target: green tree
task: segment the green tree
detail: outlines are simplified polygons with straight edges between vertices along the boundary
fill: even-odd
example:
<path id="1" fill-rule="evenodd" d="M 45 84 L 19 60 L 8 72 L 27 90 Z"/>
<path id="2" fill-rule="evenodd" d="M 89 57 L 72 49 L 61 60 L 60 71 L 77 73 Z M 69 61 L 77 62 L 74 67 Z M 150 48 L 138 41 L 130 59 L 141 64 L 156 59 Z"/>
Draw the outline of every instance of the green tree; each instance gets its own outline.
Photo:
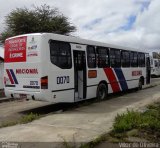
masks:
<path id="1" fill-rule="evenodd" d="M 1 33 L 1 39 L 3 43 L 5 39 L 12 36 L 29 33 L 46 32 L 55 33 L 60 34 L 67 35 L 76 30 L 76 27 L 72 25 L 69 21 L 67 17 L 60 13 L 57 8 L 52 8 L 46 4 L 39 7 L 35 7 L 35 5 L 32 10 L 26 9 L 28 8 L 17 8 L 14 10 L 8 15 L 6 17 L 5 24 L 6 22 L 6 27 L 5 31 Z"/>

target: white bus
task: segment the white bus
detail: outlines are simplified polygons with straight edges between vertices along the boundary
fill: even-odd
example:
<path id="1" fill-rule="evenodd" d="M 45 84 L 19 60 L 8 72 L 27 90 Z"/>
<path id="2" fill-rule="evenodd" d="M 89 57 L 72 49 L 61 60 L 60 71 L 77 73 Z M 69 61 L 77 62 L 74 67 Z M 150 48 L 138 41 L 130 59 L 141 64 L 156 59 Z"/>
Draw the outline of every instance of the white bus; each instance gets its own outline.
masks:
<path id="1" fill-rule="evenodd" d="M 160 75 L 160 59 L 156 58 L 150 57 L 151 63 L 150 61 L 151 65 L 151 77 L 159 77 Z"/>
<path id="2" fill-rule="evenodd" d="M 29 34 L 17 36 L 10 38 L 5 41 L 5 56 L 4 73 L 5 93 L 7 97 L 18 98 L 22 98 L 45 101 L 56 102 L 75 102 L 96 97 L 100 99 L 106 98 L 108 94 L 123 91 L 134 88 L 142 88 L 142 85 L 150 83 L 150 65 L 149 54 L 131 49 L 93 41 L 86 40 L 74 37 L 60 35 L 49 33 L 35 33 L 33 34 Z"/>

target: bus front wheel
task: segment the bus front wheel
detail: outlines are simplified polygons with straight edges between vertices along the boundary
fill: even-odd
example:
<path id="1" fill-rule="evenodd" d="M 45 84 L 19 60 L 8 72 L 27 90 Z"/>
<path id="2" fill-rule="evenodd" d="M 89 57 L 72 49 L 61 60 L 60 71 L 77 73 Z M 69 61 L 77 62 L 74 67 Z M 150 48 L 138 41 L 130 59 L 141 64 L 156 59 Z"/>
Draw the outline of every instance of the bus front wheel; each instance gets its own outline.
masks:
<path id="1" fill-rule="evenodd" d="M 107 92 L 107 87 L 104 83 L 100 83 L 98 86 L 97 91 L 97 98 L 98 100 L 102 100 L 106 98 L 107 96 L 108 90 Z"/>

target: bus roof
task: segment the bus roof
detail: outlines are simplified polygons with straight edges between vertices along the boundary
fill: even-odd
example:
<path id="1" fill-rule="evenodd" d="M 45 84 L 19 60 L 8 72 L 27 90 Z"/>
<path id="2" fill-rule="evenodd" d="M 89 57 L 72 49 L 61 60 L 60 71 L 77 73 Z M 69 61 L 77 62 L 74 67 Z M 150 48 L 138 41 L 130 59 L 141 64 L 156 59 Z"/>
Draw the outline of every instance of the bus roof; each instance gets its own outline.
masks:
<path id="1" fill-rule="evenodd" d="M 51 38 L 55 38 L 55 40 L 65 41 L 68 42 L 80 44 L 86 45 L 90 45 L 99 46 L 113 48 L 125 50 L 136 51 L 138 52 L 149 53 L 144 50 L 146 49 L 139 49 L 128 47 L 120 46 L 112 44 L 100 42 L 98 41 L 89 40 L 80 38 L 78 37 L 63 35 L 52 33 L 31 33 L 29 34 L 25 34 L 12 37 L 11 37 L 7 39 L 6 40 L 18 37 L 25 36 L 50 36 Z"/>

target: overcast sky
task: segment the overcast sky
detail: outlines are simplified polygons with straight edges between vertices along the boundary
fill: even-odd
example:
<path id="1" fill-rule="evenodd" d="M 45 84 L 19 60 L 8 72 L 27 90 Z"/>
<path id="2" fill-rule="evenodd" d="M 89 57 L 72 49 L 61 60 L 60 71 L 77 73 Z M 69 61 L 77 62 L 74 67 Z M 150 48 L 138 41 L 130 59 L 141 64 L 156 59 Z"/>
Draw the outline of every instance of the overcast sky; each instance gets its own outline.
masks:
<path id="1" fill-rule="evenodd" d="M 43 4 L 51 5 L 49 6 L 53 7 L 57 7 L 64 15 L 68 17 L 71 22 L 77 27 L 77 31 L 71 34 L 82 38 L 110 43 L 118 45 L 127 46 L 131 47 L 144 49 L 155 50 L 160 49 L 160 0 L 4 0 L 0 0 L 0 32 L 2 32 L 5 26 L 4 21 L 4 17 L 12 10 L 18 7 L 20 8 L 25 7 L 30 8 L 33 4 L 39 6 Z M 1 48 L 0 53 L 2 57 L 3 52 Z"/>

